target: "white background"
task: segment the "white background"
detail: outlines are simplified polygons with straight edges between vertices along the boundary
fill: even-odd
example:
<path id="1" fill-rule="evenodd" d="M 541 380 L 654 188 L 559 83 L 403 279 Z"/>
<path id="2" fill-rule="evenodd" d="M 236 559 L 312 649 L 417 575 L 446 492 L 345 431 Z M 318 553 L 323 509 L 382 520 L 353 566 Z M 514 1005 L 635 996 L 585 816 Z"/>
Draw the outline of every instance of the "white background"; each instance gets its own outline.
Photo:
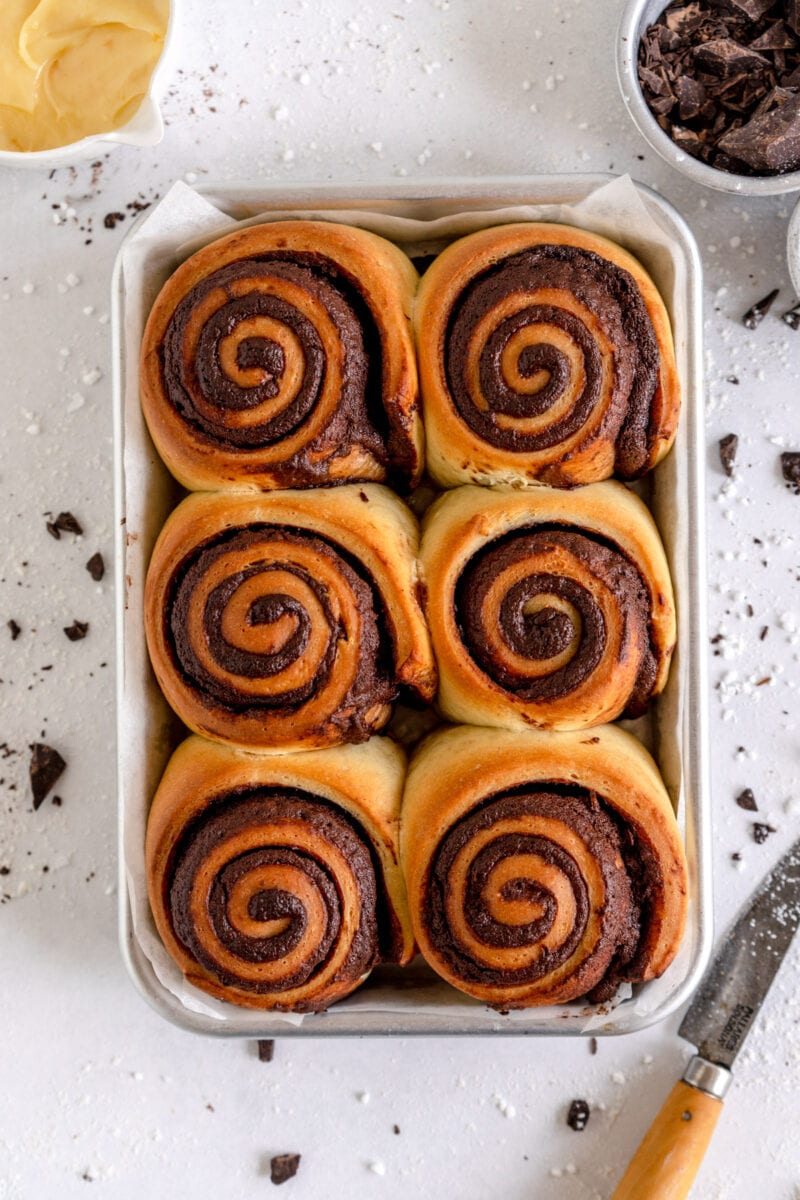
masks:
<path id="1" fill-rule="evenodd" d="M 708 500 L 710 527 L 710 635 L 725 634 L 710 662 L 717 919 L 721 929 L 780 852 L 800 833 L 797 720 L 800 499 L 782 486 L 778 458 L 781 448 L 800 449 L 799 340 L 777 317 L 793 301 L 783 254 L 791 199 L 748 201 L 701 191 L 656 159 L 628 122 L 614 80 L 613 53 L 618 1 L 394 0 L 218 4 L 199 0 L 184 7 L 165 105 L 167 137 L 157 150 L 115 149 L 95 174 L 87 163 L 55 174 L 0 171 L 0 346 L 3 438 L 0 447 L 0 758 L 0 895 L 0 1197 L 259 1197 L 270 1194 L 269 1157 L 285 1150 L 302 1152 L 300 1173 L 280 1194 L 293 1197 L 563 1198 L 605 1198 L 690 1051 L 675 1035 L 677 1020 L 625 1040 L 602 1041 L 594 1058 L 585 1040 L 279 1041 L 273 1064 L 259 1064 L 252 1044 L 205 1040 L 174 1030 L 144 1005 L 125 976 L 116 945 L 111 585 L 92 583 L 83 564 L 99 548 L 110 567 L 113 538 L 108 293 L 112 260 L 131 217 L 109 231 L 102 217 L 162 193 L 173 179 L 367 180 L 574 170 L 627 170 L 660 190 L 682 210 L 698 237 L 706 273 Z M 800 1195 L 798 946 L 778 981 L 743 1055 L 695 1196 L 795 1200 Z M 64 805 L 32 811 L 27 784 L 27 745 L 44 736 L 70 763 L 58 787 Z M 754 788 L 761 813 L 778 831 L 759 847 L 734 797 L 745 785 Z M 739 466 L 732 486 L 720 474 L 715 442 L 728 431 L 740 434 Z M 49 538 L 43 513 L 67 509 L 80 517 L 85 537 Z M 748 305 L 779 285 L 776 309 L 753 334 L 739 320 Z M 569 1101 L 580 1095 L 593 1106 L 587 1131 L 575 1134 L 564 1123 Z M 72 644 L 61 630 L 75 618 L 91 623 L 87 640 Z M 4 623 L 12 617 L 24 630 L 13 644 Z"/>

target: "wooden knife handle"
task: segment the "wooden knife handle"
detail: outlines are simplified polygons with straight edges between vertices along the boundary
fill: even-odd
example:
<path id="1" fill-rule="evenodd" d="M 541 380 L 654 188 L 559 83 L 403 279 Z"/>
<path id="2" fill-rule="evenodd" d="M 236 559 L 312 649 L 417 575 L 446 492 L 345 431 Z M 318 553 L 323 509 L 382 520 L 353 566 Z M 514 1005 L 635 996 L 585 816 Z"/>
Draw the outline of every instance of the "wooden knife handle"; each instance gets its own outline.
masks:
<path id="1" fill-rule="evenodd" d="M 638 1148 L 623 1177 L 613 1194 L 612 1200 L 684 1200 L 689 1194 L 722 1109 L 722 1101 L 680 1080 L 674 1087 Z"/>

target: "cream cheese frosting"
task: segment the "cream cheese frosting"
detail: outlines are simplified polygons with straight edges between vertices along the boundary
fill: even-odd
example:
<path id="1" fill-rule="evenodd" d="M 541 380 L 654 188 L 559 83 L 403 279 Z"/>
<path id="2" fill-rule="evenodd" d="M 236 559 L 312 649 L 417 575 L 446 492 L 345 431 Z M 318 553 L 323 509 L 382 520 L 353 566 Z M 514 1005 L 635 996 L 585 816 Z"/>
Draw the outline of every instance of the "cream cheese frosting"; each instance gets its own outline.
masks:
<path id="1" fill-rule="evenodd" d="M 134 115 L 141 103 L 162 50 L 169 16 L 169 0 L 4 0 L 0 6 L 0 150 L 31 152 L 64 146 L 88 136 L 118 129 Z"/>

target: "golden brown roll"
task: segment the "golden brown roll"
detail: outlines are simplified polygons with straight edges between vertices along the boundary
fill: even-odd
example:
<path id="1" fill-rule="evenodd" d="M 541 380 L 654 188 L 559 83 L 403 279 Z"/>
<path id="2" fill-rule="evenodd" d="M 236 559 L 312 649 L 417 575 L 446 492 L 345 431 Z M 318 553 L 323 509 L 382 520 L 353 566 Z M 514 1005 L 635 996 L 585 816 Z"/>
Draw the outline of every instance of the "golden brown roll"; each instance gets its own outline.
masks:
<path id="1" fill-rule="evenodd" d="M 240 746 L 267 749 L 303 749 L 364 740 L 387 722 L 400 687 L 421 699 L 431 699 L 437 678 L 427 630 L 417 597 L 417 525 L 409 510 L 385 487 L 366 484 L 331 489 L 263 494 L 198 494 L 187 497 L 170 516 L 154 548 L 145 588 L 145 625 L 151 660 L 159 685 L 176 713 L 193 731 Z"/>
<path id="2" fill-rule="evenodd" d="M 396 246 L 366 231 L 329 222 L 284 221 L 237 230 L 194 254 L 167 280 L 154 305 L 145 330 L 141 355 L 141 402 L 151 435 L 169 470 L 191 490 L 296 488 L 364 480 L 390 480 L 407 487 L 416 481 L 422 469 L 422 432 L 410 315 L 418 275 L 409 259 Z"/>
<path id="3" fill-rule="evenodd" d="M 603 480 L 614 474 L 632 480 L 649 471 L 668 451 L 674 439 L 680 407 L 680 393 L 669 320 L 662 299 L 644 268 L 615 242 L 576 228 L 546 223 L 525 223 L 485 229 L 452 243 L 423 274 L 415 307 L 415 327 L 425 418 L 428 469 L 436 481 L 446 487 L 466 482 L 520 486 L 539 482 L 566 487 Z"/>
<path id="4" fill-rule="evenodd" d="M 421 952 L 433 968 L 453 986 L 496 1008 L 507 1009 L 566 1002 L 585 996 L 597 1002 L 612 997 L 620 981 L 643 981 L 662 975 L 678 951 L 685 925 L 688 887 L 685 857 L 670 801 L 653 760 L 633 737 L 609 725 L 587 734 L 502 731 L 462 727 L 434 733 L 412 758 L 406 781 L 401 826 L 401 854 L 414 933 Z"/>
<path id="5" fill-rule="evenodd" d="M 264 755 L 242 752 L 191 736 L 174 752 L 153 800 L 147 827 L 146 862 L 150 903 L 158 931 L 168 951 L 191 983 L 216 997 L 245 1007 L 315 1012 L 355 990 L 377 962 L 405 963 L 414 951 L 397 848 L 398 822 L 405 761 L 402 751 L 385 737 L 360 745 L 302 754 Z"/>
<path id="6" fill-rule="evenodd" d="M 580 729 L 643 712 L 651 698 L 665 687 L 675 640 L 675 609 L 669 571 L 657 529 L 645 505 L 621 483 L 607 481 L 570 492 L 543 487 L 525 491 L 463 487 L 443 495 L 426 514 L 420 553 L 426 591 L 426 610 L 440 675 L 439 706 L 447 718 L 469 724 L 522 728 Z"/>

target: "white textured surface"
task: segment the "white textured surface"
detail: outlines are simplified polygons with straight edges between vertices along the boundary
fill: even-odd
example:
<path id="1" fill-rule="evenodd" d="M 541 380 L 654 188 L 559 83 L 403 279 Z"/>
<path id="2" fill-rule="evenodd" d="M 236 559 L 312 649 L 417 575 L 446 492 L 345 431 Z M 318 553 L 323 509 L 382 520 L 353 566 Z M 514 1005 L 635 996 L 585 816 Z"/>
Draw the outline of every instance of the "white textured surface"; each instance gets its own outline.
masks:
<path id="1" fill-rule="evenodd" d="M 589 1051 L 586 1041 L 281 1042 L 272 1064 L 259 1064 L 252 1045 L 203 1041 L 174 1030 L 144 1006 L 125 976 L 116 947 L 114 806 L 110 584 L 93 584 L 83 564 L 99 548 L 110 566 L 112 535 L 108 324 L 108 281 L 113 255 L 130 218 L 109 231 L 102 217 L 162 191 L 173 178 L 367 179 L 556 170 L 629 170 L 673 199 L 696 231 L 706 268 L 711 635 L 725 634 L 710 662 L 718 921 L 720 928 L 800 828 L 798 701 L 800 630 L 800 502 L 780 482 L 779 450 L 800 447 L 796 378 L 800 339 L 777 319 L 792 298 L 783 253 L 790 202 L 704 195 L 656 160 L 627 122 L 612 74 L 615 0 L 484 4 L 474 0 L 352 0 L 220 6 L 198 0 L 183 20 L 166 109 L 166 141 L 154 151 L 115 150 L 95 173 L 89 163 L 54 175 L 0 173 L 0 348 L 3 430 L 0 446 L 0 738 L 15 754 L 0 749 L 0 868 L 0 972 L 1 986 L 0 1196 L 40 1200 L 98 1193 L 113 1199 L 167 1195 L 254 1197 L 270 1193 L 269 1157 L 296 1150 L 304 1156 L 287 1197 L 590 1198 L 605 1197 L 689 1052 L 669 1025 Z M 800 945 L 786 964 L 746 1049 L 695 1196 L 795 1200 L 800 1174 L 796 1141 L 800 1030 Z M 57 789 L 64 805 L 32 811 L 27 789 L 27 744 L 41 737 L 59 748 L 70 764 Z M 734 796 L 750 785 L 775 834 L 758 847 Z M 773 312 L 753 334 L 739 323 L 744 308 L 777 285 L 783 289 Z M 719 471 L 715 440 L 730 431 L 740 435 L 739 468 L 731 483 Z M 43 513 L 67 509 L 80 518 L 85 537 L 49 538 Z M 564 1124 L 568 1103 L 579 1095 L 593 1106 L 586 1132 L 575 1134 Z M 87 640 L 71 644 L 61 630 L 75 618 L 91 622 Z M 4 623 L 12 617 L 24 630 L 13 644 Z"/>

